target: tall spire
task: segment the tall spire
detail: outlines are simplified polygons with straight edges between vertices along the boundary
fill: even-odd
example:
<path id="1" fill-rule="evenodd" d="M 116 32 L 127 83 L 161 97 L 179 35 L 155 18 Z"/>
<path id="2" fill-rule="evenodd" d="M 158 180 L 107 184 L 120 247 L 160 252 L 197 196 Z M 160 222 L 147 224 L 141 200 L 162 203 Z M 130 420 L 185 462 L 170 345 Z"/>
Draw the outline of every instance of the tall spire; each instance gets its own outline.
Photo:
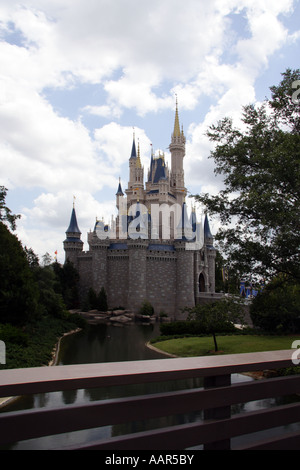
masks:
<path id="1" fill-rule="evenodd" d="M 76 234 L 74 233 L 80 234 L 82 234 L 81 233 L 78 226 L 76 214 L 74 205 L 74 201 L 73 203 L 73 207 L 71 215 L 70 223 L 68 228 L 66 232 L 67 234 L 71 233 Z"/>
<path id="2" fill-rule="evenodd" d="M 171 169 L 170 178 L 172 190 L 179 204 L 182 204 L 184 200 L 184 196 L 186 195 L 186 191 L 184 183 L 184 178 L 183 159 L 185 155 L 185 144 L 186 140 L 183 131 L 180 131 L 178 105 L 177 94 L 176 96 L 176 108 L 175 117 L 174 128 L 173 132 L 171 136 L 171 142 L 169 148 L 171 155 Z"/>
<path id="3" fill-rule="evenodd" d="M 121 179 L 119 176 L 119 184 L 118 189 L 116 195 L 119 196 L 123 196 L 124 194 L 122 190 L 121 183 Z"/>
<path id="4" fill-rule="evenodd" d="M 176 137 L 180 137 L 181 133 L 180 131 L 179 118 L 178 109 L 178 105 L 177 94 L 176 97 L 176 107 L 175 118 L 174 127 L 173 136 Z"/>
<path id="5" fill-rule="evenodd" d="M 131 155 L 130 159 L 131 158 L 137 158 L 137 155 L 135 141 L 135 132 L 133 132 L 133 141 Z"/>
<path id="6" fill-rule="evenodd" d="M 206 212 L 205 214 L 204 227 L 204 237 L 206 241 L 212 244 L 213 240 L 213 235 L 211 233 L 208 217 Z"/>
<path id="7" fill-rule="evenodd" d="M 141 168 L 142 167 L 141 165 L 140 154 L 140 150 L 139 139 L 138 142 L 138 146 L 137 159 L 136 166 L 137 168 Z"/>
<path id="8" fill-rule="evenodd" d="M 81 234 L 80 230 L 78 226 L 76 214 L 75 209 L 75 197 L 73 200 L 73 207 L 69 226 L 66 231 L 66 238 L 63 243 L 64 243 L 64 248 L 66 255 L 66 260 L 69 259 L 76 267 L 77 263 L 77 257 L 78 253 L 82 251 L 83 247 L 83 243 L 81 239 Z"/>

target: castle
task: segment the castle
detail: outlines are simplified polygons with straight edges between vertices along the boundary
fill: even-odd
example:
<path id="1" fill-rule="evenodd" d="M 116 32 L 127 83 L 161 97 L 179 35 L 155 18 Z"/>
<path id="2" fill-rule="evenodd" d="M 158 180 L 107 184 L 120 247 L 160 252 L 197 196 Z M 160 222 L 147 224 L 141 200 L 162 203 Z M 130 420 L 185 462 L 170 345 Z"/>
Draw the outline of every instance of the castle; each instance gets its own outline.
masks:
<path id="1" fill-rule="evenodd" d="M 193 307 L 196 302 L 215 296 L 215 260 L 216 254 L 207 216 L 206 214 L 203 227 L 197 219 L 194 208 L 189 216 L 185 199 L 187 192 L 185 187 L 183 163 L 185 154 L 185 135 L 179 124 L 177 99 L 174 127 L 169 148 L 171 155 L 171 169 L 165 162 L 164 153 L 154 156 L 152 151 L 149 172 L 144 186 L 144 169 L 141 164 L 140 149 L 136 144 L 134 134 L 129 164 L 129 180 L 125 198 L 120 180 L 116 195 L 117 216 L 109 226 L 102 221 L 97 220 L 93 231 L 88 234 L 89 251 L 84 252 L 74 204 L 64 243 L 65 257 L 72 262 L 79 272 L 80 280 L 80 291 L 82 298 L 91 287 L 98 293 L 103 286 L 106 290 L 109 308 L 122 306 L 137 313 L 145 299 L 153 305 L 156 316 L 163 312 L 174 319 L 184 318 L 182 311 L 185 307 Z"/>

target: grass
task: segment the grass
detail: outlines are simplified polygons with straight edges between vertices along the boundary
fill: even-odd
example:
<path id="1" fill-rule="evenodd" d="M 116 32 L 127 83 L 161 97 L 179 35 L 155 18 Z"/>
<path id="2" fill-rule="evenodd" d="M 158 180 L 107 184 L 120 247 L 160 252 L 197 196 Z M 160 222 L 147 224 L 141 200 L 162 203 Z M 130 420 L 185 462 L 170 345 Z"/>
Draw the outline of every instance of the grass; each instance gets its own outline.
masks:
<path id="1" fill-rule="evenodd" d="M 290 349 L 293 341 L 297 339 L 300 340 L 299 335 L 278 336 L 233 335 L 231 336 L 217 336 L 218 354 L 233 354 L 266 351 Z M 214 344 L 212 335 L 205 337 L 194 337 L 171 339 L 154 343 L 155 347 L 163 351 L 177 356 L 184 357 L 201 356 L 215 354 L 214 349 Z"/>

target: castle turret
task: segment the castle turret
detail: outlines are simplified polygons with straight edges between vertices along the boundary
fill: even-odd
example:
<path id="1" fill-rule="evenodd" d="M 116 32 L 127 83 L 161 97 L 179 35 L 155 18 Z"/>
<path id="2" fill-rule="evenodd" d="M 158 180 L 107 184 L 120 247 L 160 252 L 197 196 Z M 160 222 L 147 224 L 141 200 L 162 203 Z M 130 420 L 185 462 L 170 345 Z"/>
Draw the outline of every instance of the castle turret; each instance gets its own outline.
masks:
<path id="1" fill-rule="evenodd" d="M 136 150 L 135 135 L 134 133 L 133 137 L 133 141 L 131 155 L 129 161 L 129 177 L 128 188 L 126 191 L 129 205 L 130 204 L 137 201 L 137 199 L 143 200 L 144 194 L 144 170 L 141 164 L 139 143 L 138 146 L 138 150 Z"/>
<path id="2" fill-rule="evenodd" d="M 183 159 L 185 155 L 185 144 L 186 140 L 183 131 L 184 130 L 180 131 L 179 119 L 177 97 L 176 100 L 176 109 L 175 116 L 174 129 L 171 138 L 171 143 L 169 147 L 171 154 L 171 186 L 172 190 L 176 195 L 177 203 L 182 204 L 187 193 L 186 189 L 184 185 L 184 180 Z"/>
<path id="3" fill-rule="evenodd" d="M 186 242 L 183 240 L 177 240 L 174 245 L 175 245 L 177 259 L 176 268 L 176 310 L 175 314 L 177 319 L 186 318 L 186 312 L 185 314 L 181 311 L 186 307 L 194 307 L 195 303 L 194 288 L 193 290 L 194 282 L 194 252 L 186 249 Z"/>
<path id="4" fill-rule="evenodd" d="M 118 189 L 116 195 L 117 196 L 124 196 L 124 194 L 122 190 L 121 184 L 121 180 L 119 177 L 119 182 Z"/>
<path id="5" fill-rule="evenodd" d="M 193 233 L 193 229 L 191 221 L 191 219 L 188 215 L 186 202 L 184 201 L 182 205 L 181 216 L 180 221 L 177 227 L 176 239 L 183 240 L 188 242 L 194 240 L 195 236 L 195 233 Z"/>
<path id="6" fill-rule="evenodd" d="M 204 242 L 206 246 L 213 246 L 213 236 L 211 233 L 209 222 L 207 214 L 205 214 L 204 227 Z"/>
<path id="7" fill-rule="evenodd" d="M 127 304 L 128 308 L 135 312 L 138 312 L 147 296 L 147 280 L 146 259 L 148 243 L 147 240 L 140 239 L 136 240 L 129 239 L 127 242 L 129 259 L 128 266 L 128 289 Z"/>
<path id="8" fill-rule="evenodd" d="M 204 245 L 206 250 L 208 267 L 208 288 L 209 292 L 215 292 L 215 265 L 216 251 L 213 245 L 213 236 L 211 232 L 208 217 L 206 213 L 205 217 L 204 226 Z"/>
<path id="9" fill-rule="evenodd" d="M 83 247 L 83 243 L 81 240 L 81 233 L 78 226 L 76 214 L 75 209 L 75 205 L 73 202 L 73 207 L 69 226 L 66 232 L 66 238 L 64 241 L 65 259 L 71 261 L 76 267 L 77 263 L 77 258 L 78 254 L 82 251 Z"/>
<path id="10" fill-rule="evenodd" d="M 148 239 L 148 212 L 144 212 L 142 207 L 140 206 L 139 199 L 136 204 L 134 204 L 130 207 L 129 214 L 129 223 L 128 232 L 129 238 L 134 239 Z"/>
<path id="11" fill-rule="evenodd" d="M 116 220 L 115 226 L 116 228 L 115 232 L 116 234 L 116 238 L 120 238 L 122 239 L 127 238 L 127 203 L 124 197 L 124 194 L 122 189 L 120 177 L 119 179 L 119 183 L 116 195 L 116 206 L 118 210 L 118 214 Z"/>

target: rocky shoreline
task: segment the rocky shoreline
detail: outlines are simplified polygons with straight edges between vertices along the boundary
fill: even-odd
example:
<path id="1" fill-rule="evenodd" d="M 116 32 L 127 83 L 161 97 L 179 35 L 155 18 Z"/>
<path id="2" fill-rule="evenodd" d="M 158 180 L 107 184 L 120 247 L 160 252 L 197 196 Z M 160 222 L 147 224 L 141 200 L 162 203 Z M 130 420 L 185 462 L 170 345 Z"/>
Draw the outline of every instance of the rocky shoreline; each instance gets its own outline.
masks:
<path id="1" fill-rule="evenodd" d="M 148 323 L 154 323 L 158 320 L 156 316 L 151 316 L 136 314 L 126 309 L 118 309 L 116 310 L 110 310 L 106 312 L 95 310 L 91 310 L 86 312 L 79 310 L 73 310 L 69 313 L 75 313 L 79 315 L 86 320 L 88 324 L 97 324 L 107 322 L 111 324 L 122 325 L 128 324 L 136 322 Z"/>

